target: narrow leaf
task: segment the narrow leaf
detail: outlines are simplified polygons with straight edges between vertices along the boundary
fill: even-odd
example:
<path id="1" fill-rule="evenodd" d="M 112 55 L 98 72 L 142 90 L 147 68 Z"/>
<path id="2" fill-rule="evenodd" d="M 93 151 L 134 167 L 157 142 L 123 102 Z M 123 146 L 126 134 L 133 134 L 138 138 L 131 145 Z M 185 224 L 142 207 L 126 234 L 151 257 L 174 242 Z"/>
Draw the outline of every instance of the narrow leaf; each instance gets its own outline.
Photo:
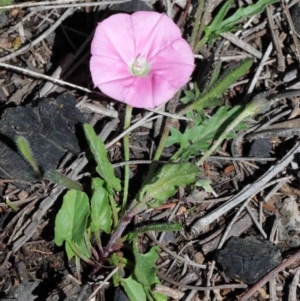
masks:
<path id="1" fill-rule="evenodd" d="M 69 189 L 82 190 L 82 188 L 81 184 L 76 181 L 73 180 L 61 173 L 55 170 L 50 170 L 45 173 L 44 178 L 54 183 L 62 186 Z"/>
<path id="2" fill-rule="evenodd" d="M 279 1 L 280 0 L 260 0 L 248 6 L 239 8 L 235 13 L 226 19 L 221 23 L 221 27 L 230 26 L 232 26 L 240 22 L 246 18 L 249 18 L 257 14 L 259 14 L 263 12 L 266 6 L 275 3 Z"/>
<path id="3" fill-rule="evenodd" d="M 91 200 L 91 232 L 97 233 L 101 230 L 105 231 L 106 233 L 110 233 L 111 229 L 112 221 L 111 217 L 112 213 L 109 202 L 107 190 L 103 187 L 104 181 L 99 178 L 94 178 L 92 182 L 92 186 L 93 194 Z"/>
<path id="4" fill-rule="evenodd" d="M 135 238 L 138 234 L 147 232 L 152 231 L 158 232 L 173 231 L 178 231 L 182 230 L 182 226 L 181 224 L 171 223 L 172 224 L 166 223 L 161 223 L 159 224 L 148 225 L 146 226 L 136 228 L 134 231 L 130 232 L 126 235 L 126 240 L 129 241 L 130 241 Z"/>
<path id="5" fill-rule="evenodd" d="M 8 197 L 6 197 L 6 201 L 5 201 L 8 206 L 15 212 L 19 211 L 18 210 L 18 208 L 12 203 Z"/>
<path id="6" fill-rule="evenodd" d="M 16 139 L 16 143 L 18 148 L 20 152 L 24 158 L 31 166 L 37 175 L 39 175 L 40 178 L 41 176 L 40 171 L 38 166 L 33 156 L 29 143 L 26 138 L 25 138 L 22 136 L 18 136 Z"/>
<path id="7" fill-rule="evenodd" d="M 246 74 L 249 70 L 253 64 L 253 60 L 251 59 L 246 59 L 238 65 L 235 69 L 227 71 L 215 85 L 211 87 L 211 88 L 206 94 L 202 96 L 198 99 L 190 106 L 189 105 L 189 110 L 192 109 L 197 110 L 200 106 L 200 109 L 203 108 L 203 105 L 212 99 L 218 98 L 233 84 L 240 78 Z"/>
<path id="8" fill-rule="evenodd" d="M 85 135 L 89 145 L 90 149 L 93 154 L 94 158 L 98 164 L 96 169 L 99 175 L 104 179 L 108 186 L 120 192 L 121 188 L 120 180 L 114 176 L 114 169 L 112 165 L 109 161 L 107 157 L 107 153 L 103 142 L 96 134 L 92 126 L 88 124 L 84 124 L 84 129 Z"/>
<path id="9" fill-rule="evenodd" d="M 164 165 L 150 183 L 146 184 L 141 190 L 138 196 L 138 200 L 146 204 L 153 199 L 159 202 L 164 202 L 168 198 L 172 196 L 176 193 L 178 187 L 182 186 L 196 182 L 196 176 L 199 175 L 199 171 L 197 167 L 193 163 L 185 162 L 183 163 Z M 155 205 L 156 206 L 160 205 L 157 202 Z"/>
<path id="10" fill-rule="evenodd" d="M 231 4 L 232 4 L 233 0 L 227 0 L 220 9 L 217 14 L 209 25 L 204 28 L 206 34 L 209 35 L 213 32 L 219 30 L 222 26 L 222 22 L 226 15 L 229 9 Z"/>

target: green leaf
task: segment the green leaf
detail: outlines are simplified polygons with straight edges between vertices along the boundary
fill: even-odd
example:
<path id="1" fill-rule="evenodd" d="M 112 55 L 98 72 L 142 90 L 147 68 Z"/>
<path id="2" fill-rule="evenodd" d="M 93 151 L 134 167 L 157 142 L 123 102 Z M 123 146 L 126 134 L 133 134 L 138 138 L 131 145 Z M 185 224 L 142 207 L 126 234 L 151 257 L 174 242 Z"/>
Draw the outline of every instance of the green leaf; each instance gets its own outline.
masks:
<path id="1" fill-rule="evenodd" d="M 131 301 L 146 301 L 146 295 L 144 290 L 142 284 L 133 279 L 132 276 L 127 277 L 129 278 L 122 278 L 121 280 L 121 284 L 130 300 Z"/>
<path id="2" fill-rule="evenodd" d="M 157 269 L 156 264 L 155 264 L 159 257 L 158 253 L 157 253 L 159 248 L 156 246 L 151 248 L 149 252 L 144 254 L 139 253 L 137 245 L 137 241 L 138 240 L 134 239 L 133 244 L 133 251 L 135 259 L 135 265 L 134 274 L 137 280 L 141 283 L 146 286 L 150 286 L 155 283 L 156 283 L 156 277 Z"/>
<path id="3" fill-rule="evenodd" d="M 88 124 L 83 125 L 86 138 L 88 142 L 90 149 L 93 154 L 94 158 L 98 164 L 96 169 L 99 175 L 104 179 L 107 184 L 107 186 L 120 192 L 121 188 L 120 180 L 116 176 L 115 178 L 114 169 L 112 165 L 109 161 L 107 157 L 107 153 L 103 142 L 96 134 L 92 126 Z"/>
<path id="4" fill-rule="evenodd" d="M 214 99 L 220 98 L 225 91 L 233 84 L 239 79 L 247 73 L 251 67 L 253 63 L 253 59 L 246 59 L 238 64 L 235 68 L 231 69 L 229 69 L 223 74 L 222 75 L 215 85 L 212 86 L 209 91 L 206 92 L 206 94 L 197 99 L 195 103 L 192 105 L 193 109 L 197 110 L 197 107 L 203 108 L 203 103 L 205 104 L 211 100 Z"/>
<path id="5" fill-rule="evenodd" d="M 12 203 L 8 197 L 6 197 L 5 201 L 8 206 L 15 212 L 19 211 L 18 210 L 18 208 Z"/>
<path id="6" fill-rule="evenodd" d="M 0 0 L 0 7 L 6 6 L 9 5 L 10 5 L 14 2 L 11 0 Z M 4 10 L 5 9 L 0 9 L 0 15 Z"/>
<path id="7" fill-rule="evenodd" d="M 147 232 L 152 231 L 158 232 L 173 231 L 178 231 L 182 230 L 182 226 L 181 224 L 173 223 L 160 223 L 158 224 L 154 224 L 141 227 L 137 227 L 134 231 L 130 232 L 126 235 L 126 240 L 129 241 L 130 241 L 135 238 L 138 234 Z"/>
<path id="8" fill-rule="evenodd" d="M 109 263 L 114 266 L 117 267 L 119 265 L 119 261 L 117 256 L 116 253 L 113 253 L 111 257 L 109 259 Z M 121 280 L 119 272 L 115 272 L 117 273 L 114 273 L 113 278 L 113 284 L 115 287 L 119 286 Z"/>
<path id="9" fill-rule="evenodd" d="M 26 138 L 25 138 L 22 136 L 18 136 L 16 139 L 16 143 L 19 150 L 22 155 L 26 161 L 27 161 L 38 176 L 41 177 L 40 171 L 38 166 L 33 156 L 29 143 Z"/>
<path id="10" fill-rule="evenodd" d="M 221 26 L 223 27 L 232 26 L 240 22 L 246 18 L 249 18 L 257 14 L 259 14 L 263 12 L 266 6 L 275 3 L 279 1 L 280 0 L 260 0 L 248 6 L 239 8 L 235 13 L 222 22 Z"/>
<path id="11" fill-rule="evenodd" d="M 202 122 L 199 120 L 193 124 L 193 127 L 186 127 L 182 134 L 179 130 L 171 128 L 170 135 L 167 139 L 166 146 L 170 146 L 173 144 L 178 143 L 180 147 L 178 151 L 173 155 L 172 160 L 187 160 L 192 156 L 199 155 L 203 151 L 208 150 L 214 140 L 216 140 L 223 132 L 226 127 L 239 115 L 243 108 L 237 106 L 229 110 L 226 106 L 224 106 L 219 108 L 216 112 L 211 118 L 207 118 Z M 235 128 L 235 131 L 238 131 L 246 128 L 246 126 L 242 123 Z M 231 138 L 235 137 L 235 132 L 229 132 L 226 138 Z"/>
<path id="12" fill-rule="evenodd" d="M 230 0 L 225 2 L 219 11 L 216 16 L 209 25 L 205 26 L 204 29 L 205 35 L 204 40 L 208 40 L 210 44 L 213 39 L 217 38 L 221 33 L 233 31 L 237 29 L 236 24 L 242 22 L 244 19 L 249 18 L 264 11 L 265 7 L 268 5 L 278 2 L 280 0 L 260 0 L 255 3 L 248 5 L 248 6 L 237 9 L 235 13 L 228 17 L 229 18 L 224 19 L 229 9 L 231 4 L 234 1 Z"/>
<path id="13" fill-rule="evenodd" d="M 71 243 L 68 241 L 66 241 L 65 244 L 65 248 L 67 255 L 67 256 L 69 260 L 75 256 L 76 256 L 76 255 L 73 250 L 71 246 Z"/>
<path id="14" fill-rule="evenodd" d="M 204 94 L 205 93 L 207 92 L 205 91 L 209 91 L 216 83 L 219 77 L 221 69 L 222 63 L 222 61 L 220 60 L 218 61 L 217 61 L 213 70 L 213 71 L 212 75 L 208 84 L 205 88 Z"/>
<path id="15" fill-rule="evenodd" d="M 221 29 L 222 27 L 222 22 L 226 15 L 228 11 L 233 0 L 227 0 L 220 9 L 215 17 L 209 25 L 205 26 L 204 31 L 207 36 L 210 36 L 215 32 Z"/>
<path id="16" fill-rule="evenodd" d="M 155 301 L 168 301 L 168 297 L 165 295 L 161 293 L 157 292 L 150 292 L 153 294 L 154 298 Z"/>
<path id="17" fill-rule="evenodd" d="M 139 193 L 138 200 L 146 204 L 153 199 L 159 202 L 154 204 L 148 204 L 151 205 L 157 206 L 168 198 L 172 196 L 176 193 L 178 187 L 197 182 L 196 181 L 196 176 L 200 173 L 198 168 L 195 164 L 187 162 L 182 163 L 164 165 L 153 178 L 150 182 L 143 187 Z"/>
<path id="18" fill-rule="evenodd" d="M 61 173 L 55 170 L 50 170 L 45 173 L 44 178 L 54 183 L 62 186 L 69 189 L 82 190 L 82 188 L 81 184 L 76 181 L 73 180 Z"/>
<path id="19" fill-rule="evenodd" d="M 76 190 L 71 190 L 66 193 L 63 199 L 63 204 L 56 217 L 55 222 L 55 236 L 54 240 L 57 245 L 61 246 L 65 240 L 71 243 L 75 243 L 80 246 L 85 245 L 84 237 L 86 229 L 87 224 L 87 220 L 90 213 L 89 200 L 87 196 L 84 192 Z"/>
<path id="20" fill-rule="evenodd" d="M 90 227 L 92 232 L 97 233 L 101 230 L 105 231 L 106 233 L 110 233 L 111 229 L 112 221 L 111 217 L 112 213 L 109 202 L 107 189 L 103 187 L 105 182 L 99 178 L 94 178 L 92 181 L 92 186 L 93 194 L 91 200 L 91 223 Z"/>
<path id="21" fill-rule="evenodd" d="M 202 179 L 198 180 L 195 184 L 195 186 L 201 187 L 207 192 L 211 192 L 209 193 L 213 192 L 213 190 L 211 186 L 211 181 L 207 179 Z"/>
<path id="22" fill-rule="evenodd" d="M 193 91 L 186 90 L 182 91 L 184 92 L 185 96 L 180 99 L 181 102 L 185 104 L 187 104 L 193 101 L 196 97 Z"/>

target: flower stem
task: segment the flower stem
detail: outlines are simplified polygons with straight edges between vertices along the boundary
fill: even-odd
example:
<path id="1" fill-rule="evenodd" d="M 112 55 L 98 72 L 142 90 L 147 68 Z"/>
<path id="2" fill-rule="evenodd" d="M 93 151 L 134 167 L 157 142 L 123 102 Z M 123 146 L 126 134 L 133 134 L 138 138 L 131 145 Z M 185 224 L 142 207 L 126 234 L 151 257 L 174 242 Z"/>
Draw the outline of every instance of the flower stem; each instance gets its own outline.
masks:
<path id="1" fill-rule="evenodd" d="M 112 210 L 113 227 L 115 229 L 117 227 L 119 222 L 118 217 L 118 211 L 116 205 L 116 203 L 112 195 L 109 194 L 109 198 L 110 206 Z"/>
<path id="2" fill-rule="evenodd" d="M 155 155 L 153 159 L 153 161 L 158 161 L 160 158 L 162 153 L 171 128 L 174 124 L 175 119 L 169 118 L 166 120 L 166 124 L 163 131 L 159 144 L 156 150 Z M 151 164 L 149 171 L 146 178 L 144 182 L 144 184 L 147 184 L 152 178 L 155 172 L 157 165 L 157 163 L 155 162 Z"/>
<path id="3" fill-rule="evenodd" d="M 125 166 L 124 173 L 124 178 L 123 197 L 121 216 L 125 212 L 128 196 L 129 183 L 130 167 L 127 163 Z M 123 140 L 124 156 L 125 162 L 129 161 L 130 154 L 129 149 L 129 134 L 128 134 L 124 136 Z M 126 130 L 130 126 L 132 111 L 132 106 L 128 105 L 126 105 L 125 119 L 124 122 L 124 130 Z"/>
<path id="4" fill-rule="evenodd" d="M 195 20 L 194 24 L 190 41 L 190 45 L 193 50 L 195 49 L 196 43 L 196 39 L 198 35 L 200 25 L 201 21 L 200 22 L 203 11 L 205 0 L 199 0 L 198 3 L 198 5 L 196 13 Z"/>

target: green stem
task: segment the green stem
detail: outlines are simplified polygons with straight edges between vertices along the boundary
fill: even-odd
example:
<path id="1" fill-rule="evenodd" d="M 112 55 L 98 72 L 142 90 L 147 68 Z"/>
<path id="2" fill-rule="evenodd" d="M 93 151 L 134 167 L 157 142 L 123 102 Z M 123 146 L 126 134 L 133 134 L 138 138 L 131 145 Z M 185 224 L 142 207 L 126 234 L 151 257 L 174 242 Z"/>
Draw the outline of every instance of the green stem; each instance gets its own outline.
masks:
<path id="1" fill-rule="evenodd" d="M 210 0 L 207 0 L 206 5 L 205 3 L 205 8 L 204 12 L 202 16 L 200 25 L 196 38 L 194 48 L 194 53 L 197 53 L 200 49 L 200 47 L 198 47 L 199 41 L 203 33 L 206 21 L 210 12 L 208 10 Z M 203 5 L 204 7 L 204 2 Z M 205 44 L 204 42 L 203 45 Z"/>
<path id="2" fill-rule="evenodd" d="M 72 250 L 75 254 L 78 257 L 83 261 L 92 266 L 95 266 L 95 263 L 90 259 L 80 252 L 79 248 L 77 247 L 75 243 L 69 242 L 68 242 Z"/>
<path id="3" fill-rule="evenodd" d="M 230 71 L 230 74 L 228 74 L 219 80 L 220 81 L 213 86 L 210 90 L 205 93 L 205 95 L 201 95 L 197 100 L 189 105 L 178 113 L 179 116 L 182 116 L 194 110 L 198 110 L 206 106 L 210 99 L 218 98 L 234 83 L 242 76 L 246 74 L 252 65 L 253 61 L 248 59 L 243 62 L 239 64 L 236 68 Z M 165 125 L 164 131 L 155 155 L 154 160 L 159 160 L 165 145 L 168 136 L 171 128 L 174 124 L 175 120 L 173 119 L 168 119 L 166 126 Z M 150 169 L 145 183 L 152 178 L 157 164 L 153 164 Z"/>
<path id="4" fill-rule="evenodd" d="M 199 0 L 198 3 L 197 12 L 196 10 L 195 20 L 194 24 L 190 41 L 190 45 L 193 50 L 195 47 L 196 38 L 198 34 L 201 21 L 200 22 L 203 11 L 203 7 L 204 7 L 205 0 Z"/>
<path id="5" fill-rule="evenodd" d="M 206 35 L 197 43 L 196 47 L 195 45 L 194 53 L 197 53 L 203 45 L 207 42 L 208 38 Z"/>
<path id="6" fill-rule="evenodd" d="M 253 113 L 249 110 L 247 106 L 245 108 L 238 117 L 231 122 L 223 132 L 217 140 L 212 146 L 200 159 L 196 164 L 198 165 L 196 166 L 201 166 L 204 162 L 220 145 L 226 138 L 230 132 L 234 130 L 238 124 L 245 120 L 247 118 L 253 115 Z"/>
<path id="7" fill-rule="evenodd" d="M 115 229 L 117 227 L 119 222 L 118 217 L 118 211 L 116 205 L 116 203 L 112 195 L 109 194 L 109 198 L 110 206 L 112 210 L 113 227 Z"/>
<path id="8" fill-rule="evenodd" d="M 130 167 L 127 163 L 125 166 L 124 173 L 124 178 L 123 197 L 121 215 L 123 215 L 125 211 L 128 197 L 129 181 L 130 171 Z M 123 140 L 124 156 L 125 162 L 129 161 L 130 154 L 129 149 L 129 134 L 128 134 L 124 136 Z M 126 105 L 125 119 L 124 124 L 124 130 L 126 130 L 130 125 L 132 112 L 132 108 L 130 105 Z"/>
<path id="9" fill-rule="evenodd" d="M 153 159 L 154 161 L 158 161 L 160 158 L 162 153 L 171 128 L 172 127 L 175 120 L 171 118 L 167 118 L 165 127 L 163 132 L 158 146 Z M 145 184 L 149 182 L 152 178 L 155 172 L 157 165 L 157 163 L 153 162 L 155 163 L 151 164 L 148 174 L 144 182 Z"/>

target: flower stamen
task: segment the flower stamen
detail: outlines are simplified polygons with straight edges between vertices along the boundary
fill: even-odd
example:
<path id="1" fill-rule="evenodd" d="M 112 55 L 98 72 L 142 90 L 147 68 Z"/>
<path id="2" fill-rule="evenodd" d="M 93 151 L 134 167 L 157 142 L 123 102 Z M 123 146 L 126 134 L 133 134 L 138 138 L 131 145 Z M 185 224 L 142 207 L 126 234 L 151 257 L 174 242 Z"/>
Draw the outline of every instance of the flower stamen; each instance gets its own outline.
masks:
<path id="1" fill-rule="evenodd" d="M 150 66 L 146 59 L 145 58 L 141 58 L 139 54 L 131 65 L 130 70 L 130 72 L 135 76 L 142 77 L 147 76 L 150 70 Z"/>

